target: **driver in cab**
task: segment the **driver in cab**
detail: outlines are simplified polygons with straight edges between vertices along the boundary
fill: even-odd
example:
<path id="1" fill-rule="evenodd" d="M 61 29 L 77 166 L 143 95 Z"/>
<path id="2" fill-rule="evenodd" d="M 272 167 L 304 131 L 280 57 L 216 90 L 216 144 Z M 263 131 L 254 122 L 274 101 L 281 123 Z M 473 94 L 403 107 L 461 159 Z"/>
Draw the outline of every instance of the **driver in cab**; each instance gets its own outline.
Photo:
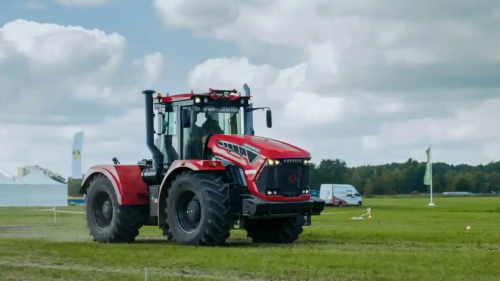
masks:
<path id="1" fill-rule="evenodd" d="M 203 131 L 203 136 L 206 136 L 214 134 L 222 134 L 224 133 L 222 129 L 220 127 L 218 119 L 218 113 L 214 113 L 213 115 L 206 111 L 205 115 L 206 121 L 202 124 L 201 128 Z"/>
<path id="2" fill-rule="evenodd" d="M 219 124 L 218 119 L 218 113 L 213 114 L 213 116 L 208 112 L 199 112 L 193 115 L 193 124 L 191 129 L 189 151 L 191 152 L 194 159 L 198 159 L 202 157 L 203 145 L 203 141 L 208 135 L 217 134 L 222 134 L 224 133 Z M 196 123 L 198 119 L 198 115 L 202 115 L 200 114 L 205 114 L 206 119 L 200 127 Z"/>

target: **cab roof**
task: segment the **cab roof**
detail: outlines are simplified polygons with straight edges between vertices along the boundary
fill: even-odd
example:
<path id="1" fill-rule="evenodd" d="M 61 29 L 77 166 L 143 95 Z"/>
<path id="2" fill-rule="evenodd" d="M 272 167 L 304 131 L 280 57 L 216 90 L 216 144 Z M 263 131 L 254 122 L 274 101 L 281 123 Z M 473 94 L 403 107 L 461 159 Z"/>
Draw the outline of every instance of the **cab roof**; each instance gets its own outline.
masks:
<path id="1" fill-rule="evenodd" d="M 209 98 L 213 100 L 225 99 L 234 100 L 238 100 L 242 98 L 250 98 L 250 96 L 243 96 L 235 90 L 215 90 L 210 88 L 208 93 L 187 93 L 171 95 L 167 94 L 165 97 L 159 92 L 156 97 L 153 97 L 154 103 L 158 103 L 158 97 L 162 96 L 161 97 L 161 103 L 168 103 L 181 101 L 195 99 L 196 97 L 203 98 Z"/>

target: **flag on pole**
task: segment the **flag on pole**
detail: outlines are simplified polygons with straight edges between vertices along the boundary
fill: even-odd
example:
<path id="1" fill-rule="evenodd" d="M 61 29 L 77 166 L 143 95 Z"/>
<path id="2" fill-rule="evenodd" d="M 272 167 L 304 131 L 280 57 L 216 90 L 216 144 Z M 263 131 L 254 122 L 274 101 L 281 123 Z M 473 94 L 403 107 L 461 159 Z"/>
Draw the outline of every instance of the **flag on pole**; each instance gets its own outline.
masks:
<path id="1" fill-rule="evenodd" d="M 72 149 L 72 178 L 75 179 L 81 179 L 83 178 L 82 174 L 82 161 L 83 139 L 83 132 L 79 132 L 74 135 L 74 137 Z"/>
<path id="2" fill-rule="evenodd" d="M 426 171 L 424 177 L 424 184 L 427 185 L 431 185 L 432 183 L 432 170 L 431 151 L 431 147 L 430 147 L 426 150 L 427 158 L 427 162 Z"/>

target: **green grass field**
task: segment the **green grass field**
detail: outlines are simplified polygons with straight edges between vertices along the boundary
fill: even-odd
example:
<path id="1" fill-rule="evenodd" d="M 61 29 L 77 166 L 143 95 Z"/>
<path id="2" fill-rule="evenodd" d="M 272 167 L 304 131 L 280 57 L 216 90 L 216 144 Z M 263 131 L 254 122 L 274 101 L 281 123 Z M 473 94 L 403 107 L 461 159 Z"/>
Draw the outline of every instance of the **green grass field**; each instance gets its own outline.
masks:
<path id="1" fill-rule="evenodd" d="M 148 266 L 149 280 L 423 280 L 500 280 L 500 198 L 435 198 L 436 208 L 427 207 L 428 199 L 417 198 L 397 199 L 365 199 L 364 207 L 326 208 L 323 215 L 313 218 L 313 226 L 307 227 L 299 240 L 291 246 L 251 244 L 244 231 L 234 230 L 228 246 L 216 248 L 179 246 L 164 240 L 158 227 L 143 227 L 137 244 L 105 245 L 92 242 L 86 231 L 83 215 L 73 214 L 58 214 L 56 225 L 51 212 L 33 212 L 26 208 L 0 208 L 0 280 L 144 280 L 144 268 Z M 353 220 L 349 218 L 365 213 L 366 207 L 372 207 L 373 220 Z M 63 208 L 74 211 L 84 211 L 82 206 Z M 471 225 L 471 232 L 466 231 L 466 225 Z"/>

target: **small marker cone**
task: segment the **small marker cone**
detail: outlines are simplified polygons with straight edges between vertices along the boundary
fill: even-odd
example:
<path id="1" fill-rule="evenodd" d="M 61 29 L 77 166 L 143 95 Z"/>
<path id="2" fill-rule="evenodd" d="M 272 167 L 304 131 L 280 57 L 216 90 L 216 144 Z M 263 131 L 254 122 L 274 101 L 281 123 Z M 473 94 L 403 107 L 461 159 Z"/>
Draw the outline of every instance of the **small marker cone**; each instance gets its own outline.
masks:
<path id="1" fill-rule="evenodd" d="M 471 229 L 471 228 L 468 224 L 466 227 L 466 231 L 470 231 Z"/>
<path id="2" fill-rule="evenodd" d="M 368 218 L 370 221 L 372 218 L 371 214 Z"/>

